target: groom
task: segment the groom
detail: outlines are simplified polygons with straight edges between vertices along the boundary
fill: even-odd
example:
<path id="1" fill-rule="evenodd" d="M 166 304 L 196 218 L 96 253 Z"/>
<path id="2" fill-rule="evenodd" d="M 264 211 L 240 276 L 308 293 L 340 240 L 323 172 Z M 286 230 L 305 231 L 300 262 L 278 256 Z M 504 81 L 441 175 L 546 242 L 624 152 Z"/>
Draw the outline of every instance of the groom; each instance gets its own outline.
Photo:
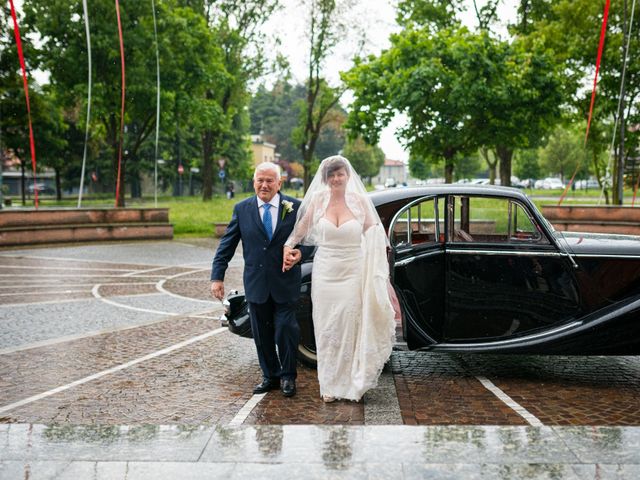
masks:
<path id="1" fill-rule="evenodd" d="M 301 258 L 301 250 L 295 249 L 295 256 L 285 261 L 286 271 L 283 267 L 283 247 L 295 224 L 299 201 L 279 193 L 281 182 L 279 165 L 265 161 L 256 167 L 253 180 L 256 196 L 242 201 L 235 205 L 231 220 L 221 240 L 213 261 L 211 277 L 211 292 L 214 297 L 222 300 L 224 296 L 224 276 L 229 262 L 233 256 L 239 241 L 242 241 L 244 262 L 243 281 L 250 314 L 251 325 L 263 379 L 253 390 L 254 395 L 280 388 L 284 396 L 290 397 L 296 394 L 296 354 L 299 342 L 300 331 L 295 315 L 295 305 L 300 294 L 301 270 L 298 262 Z"/>

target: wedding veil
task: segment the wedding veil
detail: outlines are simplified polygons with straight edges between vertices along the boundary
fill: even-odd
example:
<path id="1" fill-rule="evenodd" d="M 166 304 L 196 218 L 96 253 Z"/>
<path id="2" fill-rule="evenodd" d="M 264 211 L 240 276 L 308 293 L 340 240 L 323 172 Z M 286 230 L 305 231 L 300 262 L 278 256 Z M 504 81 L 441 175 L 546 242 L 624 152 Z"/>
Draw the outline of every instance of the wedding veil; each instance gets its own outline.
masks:
<path id="1" fill-rule="evenodd" d="M 345 168 L 348 178 L 346 186 L 345 197 L 347 206 L 357 220 L 363 227 L 363 233 L 373 226 L 382 226 L 379 216 L 367 195 L 366 189 L 359 176 L 347 158 L 338 155 L 325 158 L 321 163 L 312 181 L 298 210 L 296 225 L 286 244 L 292 247 L 297 244 L 308 245 L 317 245 L 323 241 L 323 230 L 319 228 L 319 220 L 325 215 L 331 194 L 328 178 L 330 173 L 341 168 Z"/>

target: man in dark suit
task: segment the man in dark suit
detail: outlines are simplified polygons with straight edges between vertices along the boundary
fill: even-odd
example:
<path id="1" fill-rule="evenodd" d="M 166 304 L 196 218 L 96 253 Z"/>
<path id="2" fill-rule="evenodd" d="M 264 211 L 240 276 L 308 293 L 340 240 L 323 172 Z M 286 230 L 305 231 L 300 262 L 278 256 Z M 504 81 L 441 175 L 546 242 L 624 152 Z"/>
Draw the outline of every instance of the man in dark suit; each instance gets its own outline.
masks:
<path id="1" fill-rule="evenodd" d="M 238 242 L 242 240 L 244 263 L 243 281 L 250 314 L 251 325 L 263 379 L 252 391 L 257 394 L 280 388 L 284 396 L 290 397 L 296 394 L 296 354 L 299 342 L 300 331 L 295 315 L 295 305 L 300 293 L 301 273 L 299 262 L 305 249 L 294 249 L 294 255 L 283 263 L 283 247 L 295 224 L 299 201 L 279 193 L 281 182 L 279 166 L 273 163 L 265 162 L 257 166 L 254 175 L 254 187 L 256 195 L 240 202 L 234 206 L 232 218 L 221 240 L 213 261 L 211 277 L 211 291 L 213 296 L 219 299 L 224 297 L 224 275 L 229 263 L 235 252 Z"/>

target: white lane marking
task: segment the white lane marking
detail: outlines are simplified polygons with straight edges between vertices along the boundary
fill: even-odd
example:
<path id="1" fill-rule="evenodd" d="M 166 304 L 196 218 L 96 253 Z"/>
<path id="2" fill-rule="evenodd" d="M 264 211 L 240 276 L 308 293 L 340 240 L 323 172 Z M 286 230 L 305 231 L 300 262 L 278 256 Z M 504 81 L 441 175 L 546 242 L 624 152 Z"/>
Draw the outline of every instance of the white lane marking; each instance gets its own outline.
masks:
<path id="1" fill-rule="evenodd" d="M 126 277 L 139 274 L 142 273 L 147 273 L 166 269 L 173 268 L 175 268 L 171 266 L 161 266 L 159 267 L 151 268 L 143 270 L 139 270 L 129 271 L 129 273 L 123 274 L 122 277 Z"/>
<path id="2" fill-rule="evenodd" d="M 68 277 L 77 278 L 122 278 L 122 275 L 110 275 L 88 274 L 38 274 L 37 277 L 40 278 L 64 278 Z M 33 278 L 33 275 L 25 274 L 0 274 L 0 277 L 24 277 Z M 141 275 L 135 278 L 164 278 L 164 275 Z"/>
<path id="3" fill-rule="evenodd" d="M 205 300 L 197 299 L 176 294 L 164 289 L 163 285 L 166 281 L 174 279 L 182 276 L 204 271 L 208 271 L 210 269 L 200 269 L 187 272 L 183 272 L 166 278 L 156 283 L 156 289 L 160 292 L 167 295 L 180 299 L 201 302 L 206 303 L 210 305 L 214 305 L 218 303 L 211 300 Z"/>
<path id="4" fill-rule="evenodd" d="M 202 312 L 197 312 L 193 314 L 178 313 L 155 310 L 136 307 L 116 302 L 108 299 L 100 295 L 99 289 L 103 284 L 95 284 L 93 287 L 91 292 L 95 298 L 105 303 L 121 308 L 149 313 L 172 316 L 182 316 L 195 318 L 218 319 L 219 317 L 207 316 L 203 314 L 210 311 L 210 308 Z"/>
<path id="5" fill-rule="evenodd" d="M 474 377 L 486 388 L 494 394 L 499 399 L 526 420 L 531 426 L 540 427 L 545 426 L 540 420 L 519 404 L 489 380 L 485 377 L 481 376 Z"/>
<path id="6" fill-rule="evenodd" d="M 27 287 L 40 288 L 60 287 L 61 286 L 60 282 L 55 281 L 48 283 L 33 283 L 29 282 L 24 284 L 18 284 L 12 283 L 9 285 L 3 285 L 0 281 L 0 290 L 5 289 L 15 289 Z M 128 286 L 151 285 L 156 285 L 157 282 L 110 282 L 108 283 L 102 283 L 103 286 Z M 88 283 L 78 283 L 62 284 L 66 287 L 93 287 L 94 283 L 92 281 Z"/>
<path id="7" fill-rule="evenodd" d="M 120 332 L 170 321 L 176 319 L 172 318 L 162 318 L 134 325 L 130 325 L 77 334 L 64 336 L 17 346 L 0 349 L 0 355 L 3 355 L 36 348 L 40 348 L 87 338 L 100 335 Z"/>
<path id="8" fill-rule="evenodd" d="M 13 307 L 26 307 L 34 305 L 49 304 L 57 304 L 70 303 L 85 302 L 94 299 L 103 300 L 102 298 L 98 298 L 93 295 L 91 297 L 67 299 L 51 300 L 35 301 L 12 303 L 0 304 L 0 308 Z M 124 297 L 134 297 L 138 298 L 148 296 L 152 296 L 159 295 L 156 293 L 145 293 L 141 294 L 137 294 L 121 295 Z M 203 318 L 210 318 L 219 319 L 219 317 L 210 317 L 204 316 L 197 312 L 195 315 L 189 315 L 185 314 L 186 317 Z M 107 283 L 109 284 L 98 284 L 102 286 L 110 286 L 115 284 Z M 117 304 L 122 307 L 127 309 L 127 306 L 123 304 Z M 140 285 L 136 283 L 127 283 L 126 285 Z M 147 284 L 155 285 L 155 282 L 152 282 Z M 94 284 L 89 284 L 88 287 L 93 287 Z M 94 293 L 91 291 L 87 290 L 86 293 Z M 159 312 L 163 314 L 167 312 Z"/>
<path id="9" fill-rule="evenodd" d="M 12 252 L 10 253 L 0 253 L 0 257 L 10 258 L 15 259 L 20 258 L 39 259 L 61 261 L 69 261 L 91 263 L 102 263 L 114 265 L 129 265 L 149 267 L 150 263 L 139 263 L 127 261 L 125 262 L 120 262 L 112 260 L 104 260 L 83 258 L 83 259 L 63 257 L 55 257 L 39 255 L 33 255 L 21 254 L 18 252 Z M 186 264 L 176 265 L 172 265 L 178 267 L 188 265 L 211 265 L 210 261 L 195 261 Z M 120 248 L 127 245 L 127 244 L 118 243 L 117 248 Z M 103 247 L 107 245 L 100 245 Z"/>
<path id="10" fill-rule="evenodd" d="M 67 271 L 69 270 L 92 271 L 102 271 L 125 272 L 132 272 L 132 269 L 108 268 L 76 267 L 61 266 L 57 267 L 53 266 L 37 266 L 15 265 L 3 265 L 3 269 L 26 269 L 49 270 L 63 270 Z M 138 272 L 140 270 L 134 270 L 134 272 Z"/>
<path id="11" fill-rule="evenodd" d="M 232 420 L 230 421 L 229 426 L 235 426 L 242 425 L 255 406 L 267 395 L 266 391 L 265 393 L 253 395 L 238 412 Z"/>
<path id="12" fill-rule="evenodd" d="M 44 295 L 61 294 L 84 293 L 90 293 L 90 290 L 75 290 L 49 291 L 41 292 L 43 291 L 29 292 L 24 292 L 4 293 L 0 293 L 0 297 L 14 296 L 35 295 Z"/>
<path id="13" fill-rule="evenodd" d="M 166 348 L 162 349 L 120 365 L 110 368 L 67 384 L 13 403 L 0 407 L 0 414 L 48 397 L 69 389 L 117 372 L 138 364 L 172 352 L 176 350 L 197 342 L 204 340 L 212 336 L 229 330 L 225 327 L 216 329 L 178 343 Z"/>

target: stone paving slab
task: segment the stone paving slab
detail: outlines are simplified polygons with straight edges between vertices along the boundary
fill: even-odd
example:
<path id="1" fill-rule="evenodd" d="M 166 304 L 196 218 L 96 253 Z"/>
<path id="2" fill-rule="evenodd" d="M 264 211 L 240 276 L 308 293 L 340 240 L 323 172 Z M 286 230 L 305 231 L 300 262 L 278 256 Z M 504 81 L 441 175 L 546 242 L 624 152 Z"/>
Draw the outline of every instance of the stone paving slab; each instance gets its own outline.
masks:
<path id="1" fill-rule="evenodd" d="M 408 425 L 525 425 L 526 421 L 513 410 L 488 391 L 474 376 L 470 375 L 460 363 L 456 361 L 455 356 L 447 354 L 434 354 L 423 352 L 395 352 L 392 357 L 392 365 L 403 422 Z"/>
<path id="2" fill-rule="evenodd" d="M 166 318 L 166 314 L 131 310 L 124 310 L 93 298 L 87 300 L 64 303 L 49 303 L 20 305 L 0 308 L 0 349 L 20 346 L 70 335 L 85 334 L 122 327 L 139 325 Z M 206 310 L 193 302 L 186 306 L 191 312 Z M 137 297 L 119 297 L 119 301 L 134 303 Z M 163 307 L 168 308 L 167 302 L 172 302 L 165 299 Z"/>
<path id="3" fill-rule="evenodd" d="M 192 480 L 197 478 L 218 479 L 239 479 L 256 478 L 267 479 L 302 478 L 314 480 L 352 479 L 385 480 L 391 479 L 418 480 L 428 479 L 441 480 L 465 479 L 472 480 L 492 479 L 571 480 L 611 479 L 624 480 L 636 480 L 640 475 L 640 467 L 633 465 L 586 464 L 571 465 L 545 464 L 519 465 L 425 464 L 370 464 L 345 470 L 341 470 L 320 464 L 305 466 L 296 465 L 195 463 L 173 462 L 91 462 L 75 461 L 71 462 L 37 461 L 31 462 L 9 461 L 0 463 L 0 479 L 28 478 L 32 480 L 73 480 L 88 478 L 97 480 Z"/>
<path id="4" fill-rule="evenodd" d="M 477 377 L 487 377 L 500 389 L 546 425 L 619 425 L 640 426 L 640 357 L 606 357 L 522 355 L 453 354 L 419 352 L 396 352 L 392 357 L 397 392 L 404 424 L 423 425 L 461 424 L 474 425 L 526 425 L 526 420 L 485 388 Z"/>
<path id="5" fill-rule="evenodd" d="M 17 352 L 0 356 L 0 405 L 8 404 L 77 380 L 95 373 L 124 363 L 219 327 L 220 323 L 216 320 L 189 318 L 172 318 L 155 324 L 114 332 Z"/>
<path id="6" fill-rule="evenodd" d="M 8 411 L 3 414 L 4 422 L 30 423 L 100 424 L 104 425 L 177 424 L 228 424 L 252 395 L 251 390 L 261 377 L 254 347 L 251 340 L 241 338 L 226 332 L 221 333 L 161 356 L 156 357 L 29 404 Z"/>
<path id="7" fill-rule="evenodd" d="M 589 442 L 590 427 L 432 427 L 388 426 L 380 427 L 308 426 L 200 427 L 170 426 L 108 427 L 37 425 L 0 425 L 0 478 L 26 477 L 30 479 L 45 478 L 97 478 L 122 479 L 261 478 L 269 479 L 296 478 L 416 479 L 420 478 L 511 479 L 588 479 L 599 478 L 636 479 L 640 464 L 637 457 L 619 457 L 619 441 Z M 628 442 L 630 448 L 640 437 L 640 429 L 636 427 L 611 427 L 605 436 Z"/>
<path id="8" fill-rule="evenodd" d="M 16 257 L 21 256 L 31 256 L 88 261 L 105 261 L 111 263 L 121 263 L 165 266 L 169 265 L 180 266 L 198 264 L 205 266 L 210 266 L 217 243 L 212 239 L 207 239 L 203 242 L 191 242 L 187 240 L 175 241 L 124 242 L 101 244 L 74 245 L 10 250 L 4 250 L 0 252 L 0 256 Z"/>
<path id="9" fill-rule="evenodd" d="M 508 355 L 503 357 L 497 356 L 483 356 L 473 360 L 472 370 L 490 377 L 497 386 L 541 420 L 546 425 L 631 425 L 640 426 L 640 357 L 622 356 L 601 357 L 527 356 Z M 471 357 L 467 357 L 467 364 L 471 364 Z"/>

